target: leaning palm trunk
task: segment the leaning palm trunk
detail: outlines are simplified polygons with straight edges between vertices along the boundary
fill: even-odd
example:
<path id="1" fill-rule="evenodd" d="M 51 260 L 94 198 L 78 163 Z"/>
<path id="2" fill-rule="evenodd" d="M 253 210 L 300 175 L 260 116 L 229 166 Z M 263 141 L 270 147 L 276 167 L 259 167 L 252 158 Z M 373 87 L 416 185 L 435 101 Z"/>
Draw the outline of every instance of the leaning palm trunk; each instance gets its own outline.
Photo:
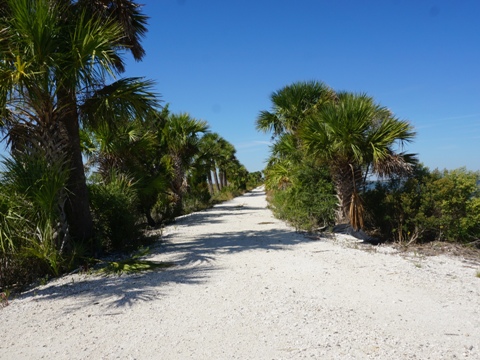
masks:
<path id="1" fill-rule="evenodd" d="M 331 170 L 338 200 L 338 209 L 336 212 L 336 221 L 338 224 L 343 223 L 349 223 L 356 231 L 364 226 L 363 220 L 364 212 L 362 202 L 358 190 L 362 180 L 362 172 L 360 166 L 355 166 L 347 162 L 344 162 L 340 164 L 334 164 L 331 166 Z"/>

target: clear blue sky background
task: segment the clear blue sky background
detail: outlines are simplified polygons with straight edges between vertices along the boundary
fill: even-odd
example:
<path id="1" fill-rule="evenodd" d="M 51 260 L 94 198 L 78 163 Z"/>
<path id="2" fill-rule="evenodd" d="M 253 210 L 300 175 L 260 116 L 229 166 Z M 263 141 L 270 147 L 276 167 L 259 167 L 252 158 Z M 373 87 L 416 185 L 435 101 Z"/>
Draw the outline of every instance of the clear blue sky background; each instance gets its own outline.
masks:
<path id="1" fill-rule="evenodd" d="M 188 112 L 194 117 L 208 121 L 212 131 L 217 132 L 236 147 L 239 160 L 251 171 L 263 170 L 269 151 L 270 136 L 255 131 L 255 121 L 260 110 L 270 110 L 270 93 L 296 81 L 313 80 L 323 81 L 334 89 L 366 93 L 391 110 L 400 118 L 410 120 L 418 133 L 415 142 L 407 147 L 408 151 L 418 153 L 421 161 L 430 168 L 452 169 L 464 166 L 471 170 L 480 170 L 480 0 L 429 1 L 425 0 L 142 0 L 143 10 L 150 18 L 149 32 L 143 43 L 148 54 L 142 63 L 128 62 L 126 76 L 144 76 L 157 81 L 157 90 L 173 112 Z"/>

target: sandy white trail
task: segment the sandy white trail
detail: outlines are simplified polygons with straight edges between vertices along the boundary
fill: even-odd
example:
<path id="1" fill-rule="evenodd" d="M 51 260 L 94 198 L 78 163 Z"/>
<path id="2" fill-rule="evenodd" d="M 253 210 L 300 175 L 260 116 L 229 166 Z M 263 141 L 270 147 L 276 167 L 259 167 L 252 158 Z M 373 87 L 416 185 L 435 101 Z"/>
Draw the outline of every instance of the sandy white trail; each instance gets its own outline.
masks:
<path id="1" fill-rule="evenodd" d="M 305 237 L 274 218 L 266 206 L 264 191 L 257 190 L 206 211 L 182 217 L 164 232 L 165 243 L 158 243 L 150 260 L 175 261 L 175 266 L 166 270 L 119 277 L 67 276 L 27 292 L 0 311 L 0 321 L 3 333 L 0 339 L 0 359 L 352 359 L 446 359 L 459 358 L 480 359 L 480 279 L 475 276 L 478 266 L 443 256 L 425 258 L 400 256 L 387 247 L 376 247 L 369 251 L 356 250 L 354 239 L 345 236 L 315 241 Z"/>

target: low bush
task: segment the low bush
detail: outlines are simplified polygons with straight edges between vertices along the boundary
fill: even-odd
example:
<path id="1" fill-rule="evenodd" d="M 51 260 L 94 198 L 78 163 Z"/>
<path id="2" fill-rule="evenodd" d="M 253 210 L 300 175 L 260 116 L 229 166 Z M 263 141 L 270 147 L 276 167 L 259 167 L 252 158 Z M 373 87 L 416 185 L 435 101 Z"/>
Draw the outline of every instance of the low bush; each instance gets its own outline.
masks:
<path id="1" fill-rule="evenodd" d="M 404 243 L 435 241 L 443 241 L 467 243 L 480 239 L 480 206 L 479 173 L 468 171 L 463 168 L 450 171 L 446 170 L 442 172 L 436 170 L 432 172 L 422 166 L 418 166 L 409 179 L 393 179 L 384 183 L 378 183 L 374 189 L 366 192 L 364 197 L 366 205 L 370 213 L 369 226 L 378 230 L 382 237 Z"/>
<path id="2" fill-rule="evenodd" d="M 298 229 L 310 231 L 323 227 L 333 225 L 336 205 L 336 198 L 334 194 L 334 188 L 329 176 L 325 169 L 311 167 L 309 166 L 303 166 L 297 170 L 290 185 L 282 188 L 272 190 L 269 197 L 271 206 L 273 211 L 278 218 L 286 220 Z"/>

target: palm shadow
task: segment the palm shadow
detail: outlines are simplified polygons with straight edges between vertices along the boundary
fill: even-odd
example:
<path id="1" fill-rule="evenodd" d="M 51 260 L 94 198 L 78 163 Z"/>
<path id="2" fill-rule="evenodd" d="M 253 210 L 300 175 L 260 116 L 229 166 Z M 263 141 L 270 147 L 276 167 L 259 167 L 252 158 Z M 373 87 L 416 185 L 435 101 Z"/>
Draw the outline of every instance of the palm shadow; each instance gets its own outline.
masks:
<path id="1" fill-rule="evenodd" d="M 167 235 L 162 237 L 153 247 L 148 259 L 154 261 L 173 261 L 173 267 L 130 275 L 114 276 L 86 276 L 78 280 L 66 283 L 62 281 L 57 284 L 53 282 L 45 287 L 32 289 L 22 294 L 22 297 L 35 296 L 37 301 L 49 301 L 73 296 L 77 297 L 76 305 L 64 311 L 68 312 L 89 304 L 97 304 L 110 308 L 122 308 L 132 306 L 138 301 L 152 301 L 166 296 L 165 289 L 169 284 L 200 284 L 208 281 L 213 272 L 221 270 L 215 259 L 221 254 L 232 254 L 247 251 L 287 251 L 297 244 L 312 240 L 299 233 L 288 229 L 261 229 L 262 224 L 271 224 L 268 222 L 254 224 L 254 229 L 238 231 L 211 233 L 199 236 L 193 239 L 183 240 L 175 235 Z M 244 207 L 223 205 L 178 219 L 178 224 L 187 226 L 223 222 L 222 218 L 244 212 L 257 211 L 256 207 Z"/>

